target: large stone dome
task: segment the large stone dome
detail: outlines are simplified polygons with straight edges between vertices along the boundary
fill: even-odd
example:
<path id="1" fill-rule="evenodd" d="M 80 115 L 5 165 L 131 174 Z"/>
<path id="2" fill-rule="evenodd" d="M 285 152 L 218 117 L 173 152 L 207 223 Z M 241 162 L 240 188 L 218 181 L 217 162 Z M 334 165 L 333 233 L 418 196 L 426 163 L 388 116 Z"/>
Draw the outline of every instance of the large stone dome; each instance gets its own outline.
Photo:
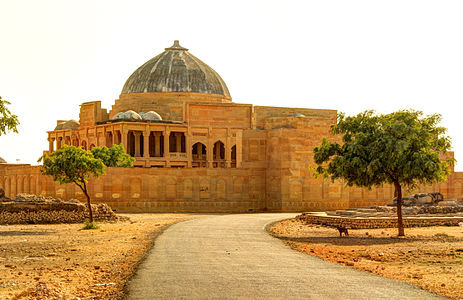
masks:
<path id="1" fill-rule="evenodd" d="M 127 80 L 122 90 L 122 94 L 143 93 L 184 92 L 223 95 L 230 98 L 228 89 L 225 83 L 217 72 L 187 51 L 189 50 L 181 46 L 177 40 L 172 47 L 166 48 L 164 52 L 149 60 L 135 71 Z"/>

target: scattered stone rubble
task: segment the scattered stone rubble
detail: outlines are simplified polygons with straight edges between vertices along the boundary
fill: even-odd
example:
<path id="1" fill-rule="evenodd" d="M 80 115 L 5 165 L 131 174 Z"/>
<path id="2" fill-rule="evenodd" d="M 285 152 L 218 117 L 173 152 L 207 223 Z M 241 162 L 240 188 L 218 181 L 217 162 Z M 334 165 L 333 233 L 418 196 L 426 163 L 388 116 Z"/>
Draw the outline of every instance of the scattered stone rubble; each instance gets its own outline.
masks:
<path id="1" fill-rule="evenodd" d="M 463 221 L 463 201 L 453 200 L 444 200 L 442 194 L 438 193 L 433 193 L 429 194 L 417 194 L 407 197 L 407 205 L 402 207 L 405 227 L 418 227 L 444 225 L 452 226 L 456 226 Z M 396 201 L 395 203 L 384 206 L 375 206 L 325 212 L 310 212 L 304 213 L 296 217 L 296 218 L 304 221 L 309 224 L 313 224 L 324 225 L 332 227 L 363 228 L 380 228 L 397 227 Z"/>
<path id="2" fill-rule="evenodd" d="M 4 191 L 0 188 L 0 224 L 41 224 L 64 223 L 81 223 L 88 218 L 88 210 L 86 205 L 74 199 L 67 201 L 50 197 L 45 197 L 40 195 L 18 194 L 13 200 L 4 196 Z M 95 221 L 117 221 L 118 217 L 107 204 L 92 204 L 92 210 Z"/>
<path id="3" fill-rule="evenodd" d="M 439 205 L 437 204 L 445 199 L 441 193 L 421 193 L 419 194 L 415 194 L 408 196 L 402 198 L 402 205 L 405 206 L 430 205 Z M 389 204 L 389 206 L 396 206 L 397 200 L 397 198 L 395 198 L 393 203 Z"/>

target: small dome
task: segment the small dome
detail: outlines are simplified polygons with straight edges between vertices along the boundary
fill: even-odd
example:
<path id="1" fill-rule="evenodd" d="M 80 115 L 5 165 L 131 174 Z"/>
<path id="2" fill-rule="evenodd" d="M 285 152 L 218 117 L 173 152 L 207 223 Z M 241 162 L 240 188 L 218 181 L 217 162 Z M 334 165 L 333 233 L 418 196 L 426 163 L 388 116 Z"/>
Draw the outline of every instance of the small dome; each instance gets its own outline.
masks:
<path id="1" fill-rule="evenodd" d="M 0 164 L 6 164 L 7 163 L 4 159 L 0 157 Z"/>
<path id="2" fill-rule="evenodd" d="M 142 118 L 139 114 L 132 110 L 129 110 L 125 112 L 121 112 L 115 115 L 112 119 L 115 120 L 142 120 Z"/>
<path id="3" fill-rule="evenodd" d="M 64 122 L 63 122 L 57 125 L 54 130 L 78 130 L 80 123 L 74 120 L 69 120 Z"/>
<path id="4" fill-rule="evenodd" d="M 158 113 L 153 111 L 150 111 L 145 113 L 141 112 L 140 113 L 140 114 L 143 119 L 143 120 L 154 121 L 158 121 L 162 120 L 162 118 Z"/>
<path id="5" fill-rule="evenodd" d="M 127 80 L 120 94 L 145 93 L 185 92 L 192 93 L 215 94 L 230 97 L 230 94 L 226 85 L 218 73 L 206 64 L 188 52 L 189 50 L 179 45 L 179 41 L 175 40 L 173 45 L 160 54 L 148 61 L 136 70 Z"/>

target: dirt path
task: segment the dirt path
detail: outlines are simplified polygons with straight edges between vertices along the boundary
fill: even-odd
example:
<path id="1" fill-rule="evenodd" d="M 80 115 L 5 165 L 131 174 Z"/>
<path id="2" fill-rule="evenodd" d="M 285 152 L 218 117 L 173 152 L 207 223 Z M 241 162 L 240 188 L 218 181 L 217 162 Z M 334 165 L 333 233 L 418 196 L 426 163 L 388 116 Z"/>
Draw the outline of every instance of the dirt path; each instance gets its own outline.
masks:
<path id="1" fill-rule="evenodd" d="M 129 299 L 436 299 L 441 298 L 411 285 L 324 261 L 292 250 L 279 240 L 270 236 L 265 230 L 265 225 L 274 221 L 290 217 L 295 214 L 250 214 L 236 215 L 211 216 L 179 223 L 172 226 L 157 238 L 155 246 L 142 264 L 128 286 Z"/>
<path id="2" fill-rule="evenodd" d="M 297 220 L 287 220 L 276 224 L 269 229 L 271 233 L 283 239 L 292 248 L 328 261 L 352 267 L 364 271 L 378 274 L 385 277 L 409 282 L 428 290 L 453 299 L 463 299 L 463 227 L 441 227 L 405 228 L 406 238 L 397 238 L 397 228 L 385 229 L 349 230 L 349 238 L 340 238 L 336 229 L 312 225 L 306 225 Z"/>
<path id="3" fill-rule="evenodd" d="M 131 222 L 106 223 L 100 224 L 100 229 L 94 230 L 81 230 L 83 224 L 25 225 L 16 225 L 0 226 L 0 299 L 117 299 L 122 297 L 124 285 L 127 279 L 133 272 L 136 265 L 151 246 L 154 236 L 173 223 L 201 216 L 200 215 L 174 214 L 127 214 Z"/>

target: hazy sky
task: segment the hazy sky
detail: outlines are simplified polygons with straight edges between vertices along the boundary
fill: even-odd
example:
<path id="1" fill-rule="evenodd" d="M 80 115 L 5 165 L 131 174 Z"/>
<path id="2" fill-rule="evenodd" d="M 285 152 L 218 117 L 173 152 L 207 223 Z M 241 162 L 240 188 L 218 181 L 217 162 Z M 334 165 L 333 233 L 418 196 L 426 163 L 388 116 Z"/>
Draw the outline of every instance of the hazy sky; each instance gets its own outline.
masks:
<path id="1" fill-rule="evenodd" d="M 217 71 L 227 84 L 234 102 L 261 105 L 331 109 L 354 114 L 370 108 L 383 113 L 412 108 L 428 113 L 440 113 L 452 139 L 457 160 L 461 161 L 456 170 L 463 170 L 463 139 L 461 102 L 463 98 L 463 1 L 409 1 L 405 0 L 395 1 L 307 1 L 235 1 L 100 1 L 40 1 L 0 0 L 0 96 L 12 102 L 10 109 L 21 118 L 20 133 L 0 136 L 0 156 L 10 162 L 34 163 L 48 145 L 46 132 L 54 129 L 57 120 L 78 119 L 79 105 L 84 101 L 101 100 L 104 107 L 110 109 L 127 79 L 136 68 L 168 47 L 176 39 L 192 53 Z"/>

